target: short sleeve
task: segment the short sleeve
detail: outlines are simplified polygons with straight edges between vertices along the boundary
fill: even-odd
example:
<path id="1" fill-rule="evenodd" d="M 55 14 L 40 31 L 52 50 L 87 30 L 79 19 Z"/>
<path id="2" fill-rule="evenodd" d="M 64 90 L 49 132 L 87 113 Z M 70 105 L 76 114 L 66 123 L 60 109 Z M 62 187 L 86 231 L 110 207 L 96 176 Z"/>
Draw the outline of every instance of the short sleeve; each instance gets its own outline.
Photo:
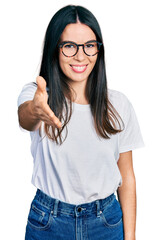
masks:
<path id="1" fill-rule="evenodd" d="M 22 88 L 22 92 L 21 90 L 19 97 L 18 95 L 17 104 L 18 107 L 25 102 L 31 100 L 33 100 L 35 93 L 37 89 L 37 84 L 33 82 L 32 82 L 30 83 L 29 83 L 23 86 L 25 87 Z"/>
<path id="2" fill-rule="evenodd" d="M 17 105 L 18 107 L 25 102 L 33 99 L 37 88 L 37 84 L 33 82 L 32 82 L 30 83 L 29 83 L 23 86 L 23 87 L 18 97 L 17 101 Z M 20 125 L 19 123 L 19 128 L 24 132 L 28 132 L 28 131 L 20 126 Z"/>
<path id="3" fill-rule="evenodd" d="M 139 124 L 135 111 L 130 101 L 125 97 L 123 114 L 122 118 L 124 123 L 124 130 L 120 133 L 119 134 L 119 153 L 130 151 L 139 148 L 144 147 L 144 143 Z"/>

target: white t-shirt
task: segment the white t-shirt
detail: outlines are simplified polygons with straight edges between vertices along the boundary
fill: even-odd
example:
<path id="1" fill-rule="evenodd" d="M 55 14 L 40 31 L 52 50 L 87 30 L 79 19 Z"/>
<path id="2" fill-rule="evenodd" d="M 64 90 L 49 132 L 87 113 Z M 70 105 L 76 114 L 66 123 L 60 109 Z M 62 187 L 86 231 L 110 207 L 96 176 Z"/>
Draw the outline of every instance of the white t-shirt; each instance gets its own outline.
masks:
<path id="1" fill-rule="evenodd" d="M 104 139 L 98 136 L 93 126 L 90 108 L 90 104 L 86 105 L 77 104 L 73 102 L 73 112 L 70 120 L 67 125 L 68 131 L 67 137 L 62 145 L 58 145 L 46 136 L 44 130 L 44 123 L 42 123 L 41 132 L 41 137 L 38 130 L 30 132 L 31 140 L 31 152 L 33 157 L 34 163 L 32 179 L 32 183 L 38 188 L 48 195 L 61 201 L 73 204 L 81 204 L 105 198 L 115 192 L 122 183 L 122 178 L 117 163 L 120 153 L 125 152 L 144 146 L 140 128 L 132 105 L 125 95 L 120 92 L 113 90 L 109 90 L 109 99 L 120 115 L 123 120 L 126 128 L 120 133 L 112 135 L 110 139 Z M 18 106 L 27 101 L 33 99 L 37 86 L 33 83 L 29 83 L 24 86 L 18 98 Z M 65 135 L 64 129 L 62 133 L 63 139 Z"/>

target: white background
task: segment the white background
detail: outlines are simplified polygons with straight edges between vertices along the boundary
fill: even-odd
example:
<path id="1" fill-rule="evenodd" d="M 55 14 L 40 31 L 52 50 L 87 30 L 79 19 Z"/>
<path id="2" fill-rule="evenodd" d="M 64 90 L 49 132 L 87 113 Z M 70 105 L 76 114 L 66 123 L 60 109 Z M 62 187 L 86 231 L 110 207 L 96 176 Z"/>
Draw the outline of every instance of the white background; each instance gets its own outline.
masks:
<path id="1" fill-rule="evenodd" d="M 137 240 L 143 240 L 162 239 L 161 226 L 162 205 L 161 202 L 161 163 L 162 159 L 161 155 L 162 143 L 161 139 L 162 133 L 162 120 L 161 109 L 162 99 L 161 95 L 162 69 L 162 8 L 160 0 L 137 0 L 133 1 L 129 0 L 87 1 L 48 0 L 44 1 L 38 0 L 33 1 L 31 0 L 25 1 L 19 0 L 11 1 L 6 1 L 1 2 L 0 11 L 0 79 L 1 90 L 0 97 L 1 154 L 0 171 L 0 239 L 13 239 L 20 240 L 24 239 L 27 217 L 30 205 L 35 193 L 36 189 L 31 183 L 32 167 L 33 167 L 32 158 L 30 152 L 30 137 L 28 132 L 22 131 L 19 128 L 17 116 L 17 98 L 24 84 L 35 80 L 38 73 L 43 40 L 46 28 L 50 20 L 56 11 L 67 4 L 74 4 L 83 5 L 93 12 L 100 24 L 103 35 L 106 52 L 106 57 L 107 73 L 109 88 L 115 89 L 121 91 L 129 98 L 133 105 L 137 115 L 141 128 L 145 144 L 145 148 L 135 150 L 133 154 L 134 160 L 134 167 L 137 185 Z"/>

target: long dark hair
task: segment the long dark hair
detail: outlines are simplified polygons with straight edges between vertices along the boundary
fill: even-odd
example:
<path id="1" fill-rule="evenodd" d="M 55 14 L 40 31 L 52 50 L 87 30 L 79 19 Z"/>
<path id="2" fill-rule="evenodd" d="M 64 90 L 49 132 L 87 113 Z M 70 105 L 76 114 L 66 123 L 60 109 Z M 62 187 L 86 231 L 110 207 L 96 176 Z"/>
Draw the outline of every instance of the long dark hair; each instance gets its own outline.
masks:
<path id="1" fill-rule="evenodd" d="M 49 90 L 48 95 L 49 93 L 48 103 L 50 107 L 63 124 L 62 128 L 60 129 L 45 124 L 45 131 L 48 137 L 58 143 L 63 144 L 61 133 L 66 126 L 66 137 L 67 135 L 67 124 L 70 120 L 72 112 L 71 89 L 67 82 L 67 77 L 63 73 L 59 65 L 58 44 L 62 33 L 67 25 L 73 23 L 77 23 L 78 19 L 82 23 L 90 27 L 95 34 L 97 41 L 103 43 L 100 27 L 96 19 L 92 13 L 84 7 L 80 6 L 69 5 L 60 9 L 52 18 L 47 28 L 44 41 L 44 45 L 42 58 L 40 70 L 40 75 L 46 80 L 47 86 Z M 111 134 L 115 134 L 122 131 L 121 124 L 122 120 L 117 112 L 109 100 L 108 94 L 105 65 L 104 54 L 104 47 L 103 44 L 98 54 L 96 63 L 93 69 L 88 78 L 86 88 L 86 96 L 90 104 L 91 112 L 93 116 L 94 122 L 94 126 L 98 135 L 105 139 L 109 139 Z M 70 115 L 65 95 L 70 101 Z M 63 110 L 64 106 L 66 114 L 63 115 Z"/>

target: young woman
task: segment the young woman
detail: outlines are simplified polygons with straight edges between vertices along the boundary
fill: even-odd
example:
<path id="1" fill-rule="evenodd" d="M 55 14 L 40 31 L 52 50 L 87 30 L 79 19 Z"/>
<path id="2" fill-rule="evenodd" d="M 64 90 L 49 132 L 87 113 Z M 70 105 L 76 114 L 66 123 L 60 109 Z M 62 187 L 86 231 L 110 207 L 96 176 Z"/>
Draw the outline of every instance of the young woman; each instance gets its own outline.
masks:
<path id="1" fill-rule="evenodd" d="M 136 210 L 136 188 L 132 160 L 132 150 L 139 147 L 144 146 L 138 122 L 132 105 L 125 95 L 117 91 L 108 89 L 106 77 L 104 57 L 104 46 L 100 28 L 96 19 L 90 11 L 80 6 L 69 5 L 59 10 L 50 21 L 45 36 L 43 52 L 39 76 L 37 78 L 37 83 L 29 83 L 24 86 L 18 98 L 18 112 L 20 127 L 30 131 L 31 139 L 31 150 L 34 161 L 34 166 L 32 178 L 32 182 L 37 188 L 36 194 L 31 204 L 26 230 L 25 240 L 51 240 L 55 239 L 64 240 L 82 239 L 87 240 L 135 240 Z M 118 199 L 115 194 L 116 190 Z"/>

